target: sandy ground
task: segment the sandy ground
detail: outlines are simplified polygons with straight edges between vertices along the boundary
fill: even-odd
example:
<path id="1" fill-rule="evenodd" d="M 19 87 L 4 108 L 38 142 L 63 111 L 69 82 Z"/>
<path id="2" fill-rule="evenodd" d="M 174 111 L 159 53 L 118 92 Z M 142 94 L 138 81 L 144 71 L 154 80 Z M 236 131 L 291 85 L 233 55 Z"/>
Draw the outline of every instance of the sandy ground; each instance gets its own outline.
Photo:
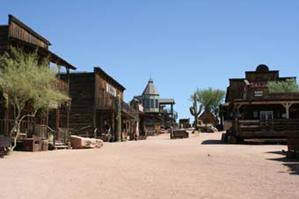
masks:
<path id="1" fill-rule="evenodd" d="M 66 150 L 34 153 L 16 152 L 0 161 L 0 199 L 59 199 L 65 198 L 78 199 L 130 199 L 134 198 L 151 199 L 160 199 L 217 198 L 265 198 L 294 199 L 299 198 L 299 167 L 297 162 L 286 162 L 281 152 L 282 148 L 286 150 L 286 146 L 280 145 L 224 145 L 219 142 L 220 133 L 216 134 L 202 134 L 198 136 L 192 136 L 188 139 L 178 140 L 170 140 L 168 135 L 162 135 L 143 141 L 136 141 L 120 143 L 106 143 L 102 149 L 90 150 Z"/>

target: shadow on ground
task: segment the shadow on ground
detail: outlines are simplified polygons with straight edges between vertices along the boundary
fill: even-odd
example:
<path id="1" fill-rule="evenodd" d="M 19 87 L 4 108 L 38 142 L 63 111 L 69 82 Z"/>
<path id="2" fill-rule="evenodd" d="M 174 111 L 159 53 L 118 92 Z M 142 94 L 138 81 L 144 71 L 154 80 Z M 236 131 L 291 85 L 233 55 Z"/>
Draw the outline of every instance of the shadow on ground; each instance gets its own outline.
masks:
<path id="1" fill-rule="evenodd" d="M 205 140 L 200 144 L 209 144 L 213 145 L 218 144 L 226 144 L 220 140 Z"/>
<path id="2" fill-rule="evenodd" d="M 282 163 L 284 166 L 288 167 L 289 174 L 294 175 L 299 175 L 299 161 L 298 157 L 293 159 L 286 158 L 286 152 L 284 151 L 271 151 L 266 153 L 278 154 L 276 155 L 281 155 L 281 157 L 277 158 L 271 158 L 266 160 L 277 161 L 278 161 Z"/>
<path id="3" fill-rule="evenodd" d="M 247 142 L 247 140 L 236 144 L 241 145 L 284 145 L 283 143 L 275 141 L 271 141 L 257 140 L 249 140 Z M 217 144 L 229 144 L 227 143 L 226 143 L 221 140 L 206 140 L 201 143 L 202 144 L 212 144 L 210 145 Z"/>

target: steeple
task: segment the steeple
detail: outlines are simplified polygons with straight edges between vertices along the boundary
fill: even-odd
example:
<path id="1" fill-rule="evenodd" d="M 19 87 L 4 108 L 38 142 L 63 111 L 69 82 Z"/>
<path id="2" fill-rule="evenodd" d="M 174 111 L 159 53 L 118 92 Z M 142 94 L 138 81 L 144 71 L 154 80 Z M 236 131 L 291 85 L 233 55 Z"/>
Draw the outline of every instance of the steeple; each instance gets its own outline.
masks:
<path id="1" fill-rule="evenodd" d="M 154 95 L 158 96 L 159 94 L 156 89 L 154 85 L 154 83 L 152 79 L 153 78 L 150 78 L 144 90 L 142 95 Z"/>
<path id="2" fill-rule="evenodd" d="M 159 112 L 159 94 L 156 89 L 154 85 L 154 83 L 152 79 L 150 78 L 143 92 L 142 97 L 143 104 L 144 108 L 144 112 L 157 113 Z"/>

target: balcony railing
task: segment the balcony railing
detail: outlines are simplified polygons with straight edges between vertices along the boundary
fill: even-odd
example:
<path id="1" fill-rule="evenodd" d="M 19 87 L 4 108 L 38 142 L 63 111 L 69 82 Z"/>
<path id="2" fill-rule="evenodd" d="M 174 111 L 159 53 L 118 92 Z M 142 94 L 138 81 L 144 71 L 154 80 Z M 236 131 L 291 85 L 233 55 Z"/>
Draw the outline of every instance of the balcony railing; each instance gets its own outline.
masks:
<path id="1" fill-rule="evenodd" d="M 240 131 L 271 131 L 269 130 L 276 131 L 298 131 L 299 129 L 299 120 L 297 119 L 288 119 L 290 120 L 284 119 L 275 119 L 266 121 L 258 120 L 240 120 L 235 123 Z"/>
<path id="2" fill-rule="evenodd" d="M 96 100 L 96 108 L 102 110 L 117 110 L 117 105 L 118 101 L 117 97 L 114 96 L 106 92 L 103 92 L 100 98 L 99 96 Z M 129 114 L 135 113 L 139 112 L 133 108 L 127 103 L 123 101 L 122 100 L 120 104 L 121 108 L 121 112 L 122 111 Z"/>
<path id="3" fill-rule="evenodd" d="M 96 98 L 96 108 L 99 109 L 103 110 L 108 109 L 115 110 L 116 108 L 117 102 L 117 98 L 114 96 L 106 92 L 102 93 L 101 97 Z"/>

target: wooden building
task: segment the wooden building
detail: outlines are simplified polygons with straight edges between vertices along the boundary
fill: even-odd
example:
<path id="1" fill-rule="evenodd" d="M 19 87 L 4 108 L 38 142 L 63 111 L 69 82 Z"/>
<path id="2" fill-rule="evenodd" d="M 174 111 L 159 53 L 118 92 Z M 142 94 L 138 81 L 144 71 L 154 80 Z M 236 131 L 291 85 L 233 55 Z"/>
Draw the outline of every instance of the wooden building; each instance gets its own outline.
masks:
<path id="1" fill-rule="evenodd" d="M 179 128 L 183 128 L 188 129 L 186 128 L 191 128 L 190 118 L 181 118 L 179 121 Z"/>
<path id="2" fill-rule="evenodd" d="M 205 111 L 198 117 L 198 121 L 199 121 L 206 125 L 210 124 L 211 125 L 215 127 L 217 127 L 217 126 L 219 122 L 217 118 L 216 116 L 215 118 L 215 115 L 209 111 Z"/>
<path id="3" fill-rule="evenodd" d="M 95 67 L 93 72 L 83 72 L 71 73 L 69 78 L 70 84 L 70 94 L 72 101 L 70 115 L 70 126 L 73 130 L 72 133 L 82 135 L 80 136 L 95 137 L 100 137 L 106 141 L 116 141 L 125 140 L 134 129 L 137 121 L 135 111 L 128 104 L 123 101 L 123 94 L 126 87 L 123 86 L 99 67 Z M 67 78 L 67 75 L 62 75 L 63 80 Z"/>
<path id="4" fill-rule="evenodd" d="M 294 77 L 279 77 L 279 71 L 272 71 L 265 65 L 259 65 L 256 69 L 256 71 L 247 71 L 245 74 L 245 78 L 231 79 L 229 80 L 230 84 L 227 90 L 225 102 L 221 107 L 221 122 L 227 132 L 223 138 L 231 142 L 243 141 L 243 139 L 256 138 L 285 138 L 286 132 L 299 130 L 299 93 L 269 93 L 268 81 L 285 81 L 288 79 L 297 79 Z"/>
<path id="5" fill-rule="evenodd" d="M 0 53 L 9 52 L 10 46 L 21 48 L 26 52 L 30 52 L 37 51 L 38 55 L 42 58 L 49 58 L 50 63 L 60 66 L 64 69 L 66 74 L 69 74 L 70 70 L 75 70 L 76 68 L 65 60 L 49 50 L 51 43 L 45 38 L 26 25 L 14 16 L 10 15 L 9 16 L 7 25 L 0 25 Z M 55 137 L 59 140 L 64 138 L 61 129 L 67 129 L 69 120 L 68 115 L 68 109 L 67 104 L 65 106 L 57 107 L 49 110 L 49 114 L 35 118 L 24 121 L 22 127 L 22 131 L 23 133 L 27 132 L 29 134 L 36 134 L 41 131 L 48 131 L 48 125 L 57 132 Z M 5 108 L 2 102 L 0 108 L 0 133 L 9 134 L 9 131 L 12 127 L 13 118 L 14 116 L 12 107 Z M 57 84 L 58 87 L 68 93 L 68 85 L 69 83 L 68 78 L 65 78 L 66 81 L 59 81 Z"/>

